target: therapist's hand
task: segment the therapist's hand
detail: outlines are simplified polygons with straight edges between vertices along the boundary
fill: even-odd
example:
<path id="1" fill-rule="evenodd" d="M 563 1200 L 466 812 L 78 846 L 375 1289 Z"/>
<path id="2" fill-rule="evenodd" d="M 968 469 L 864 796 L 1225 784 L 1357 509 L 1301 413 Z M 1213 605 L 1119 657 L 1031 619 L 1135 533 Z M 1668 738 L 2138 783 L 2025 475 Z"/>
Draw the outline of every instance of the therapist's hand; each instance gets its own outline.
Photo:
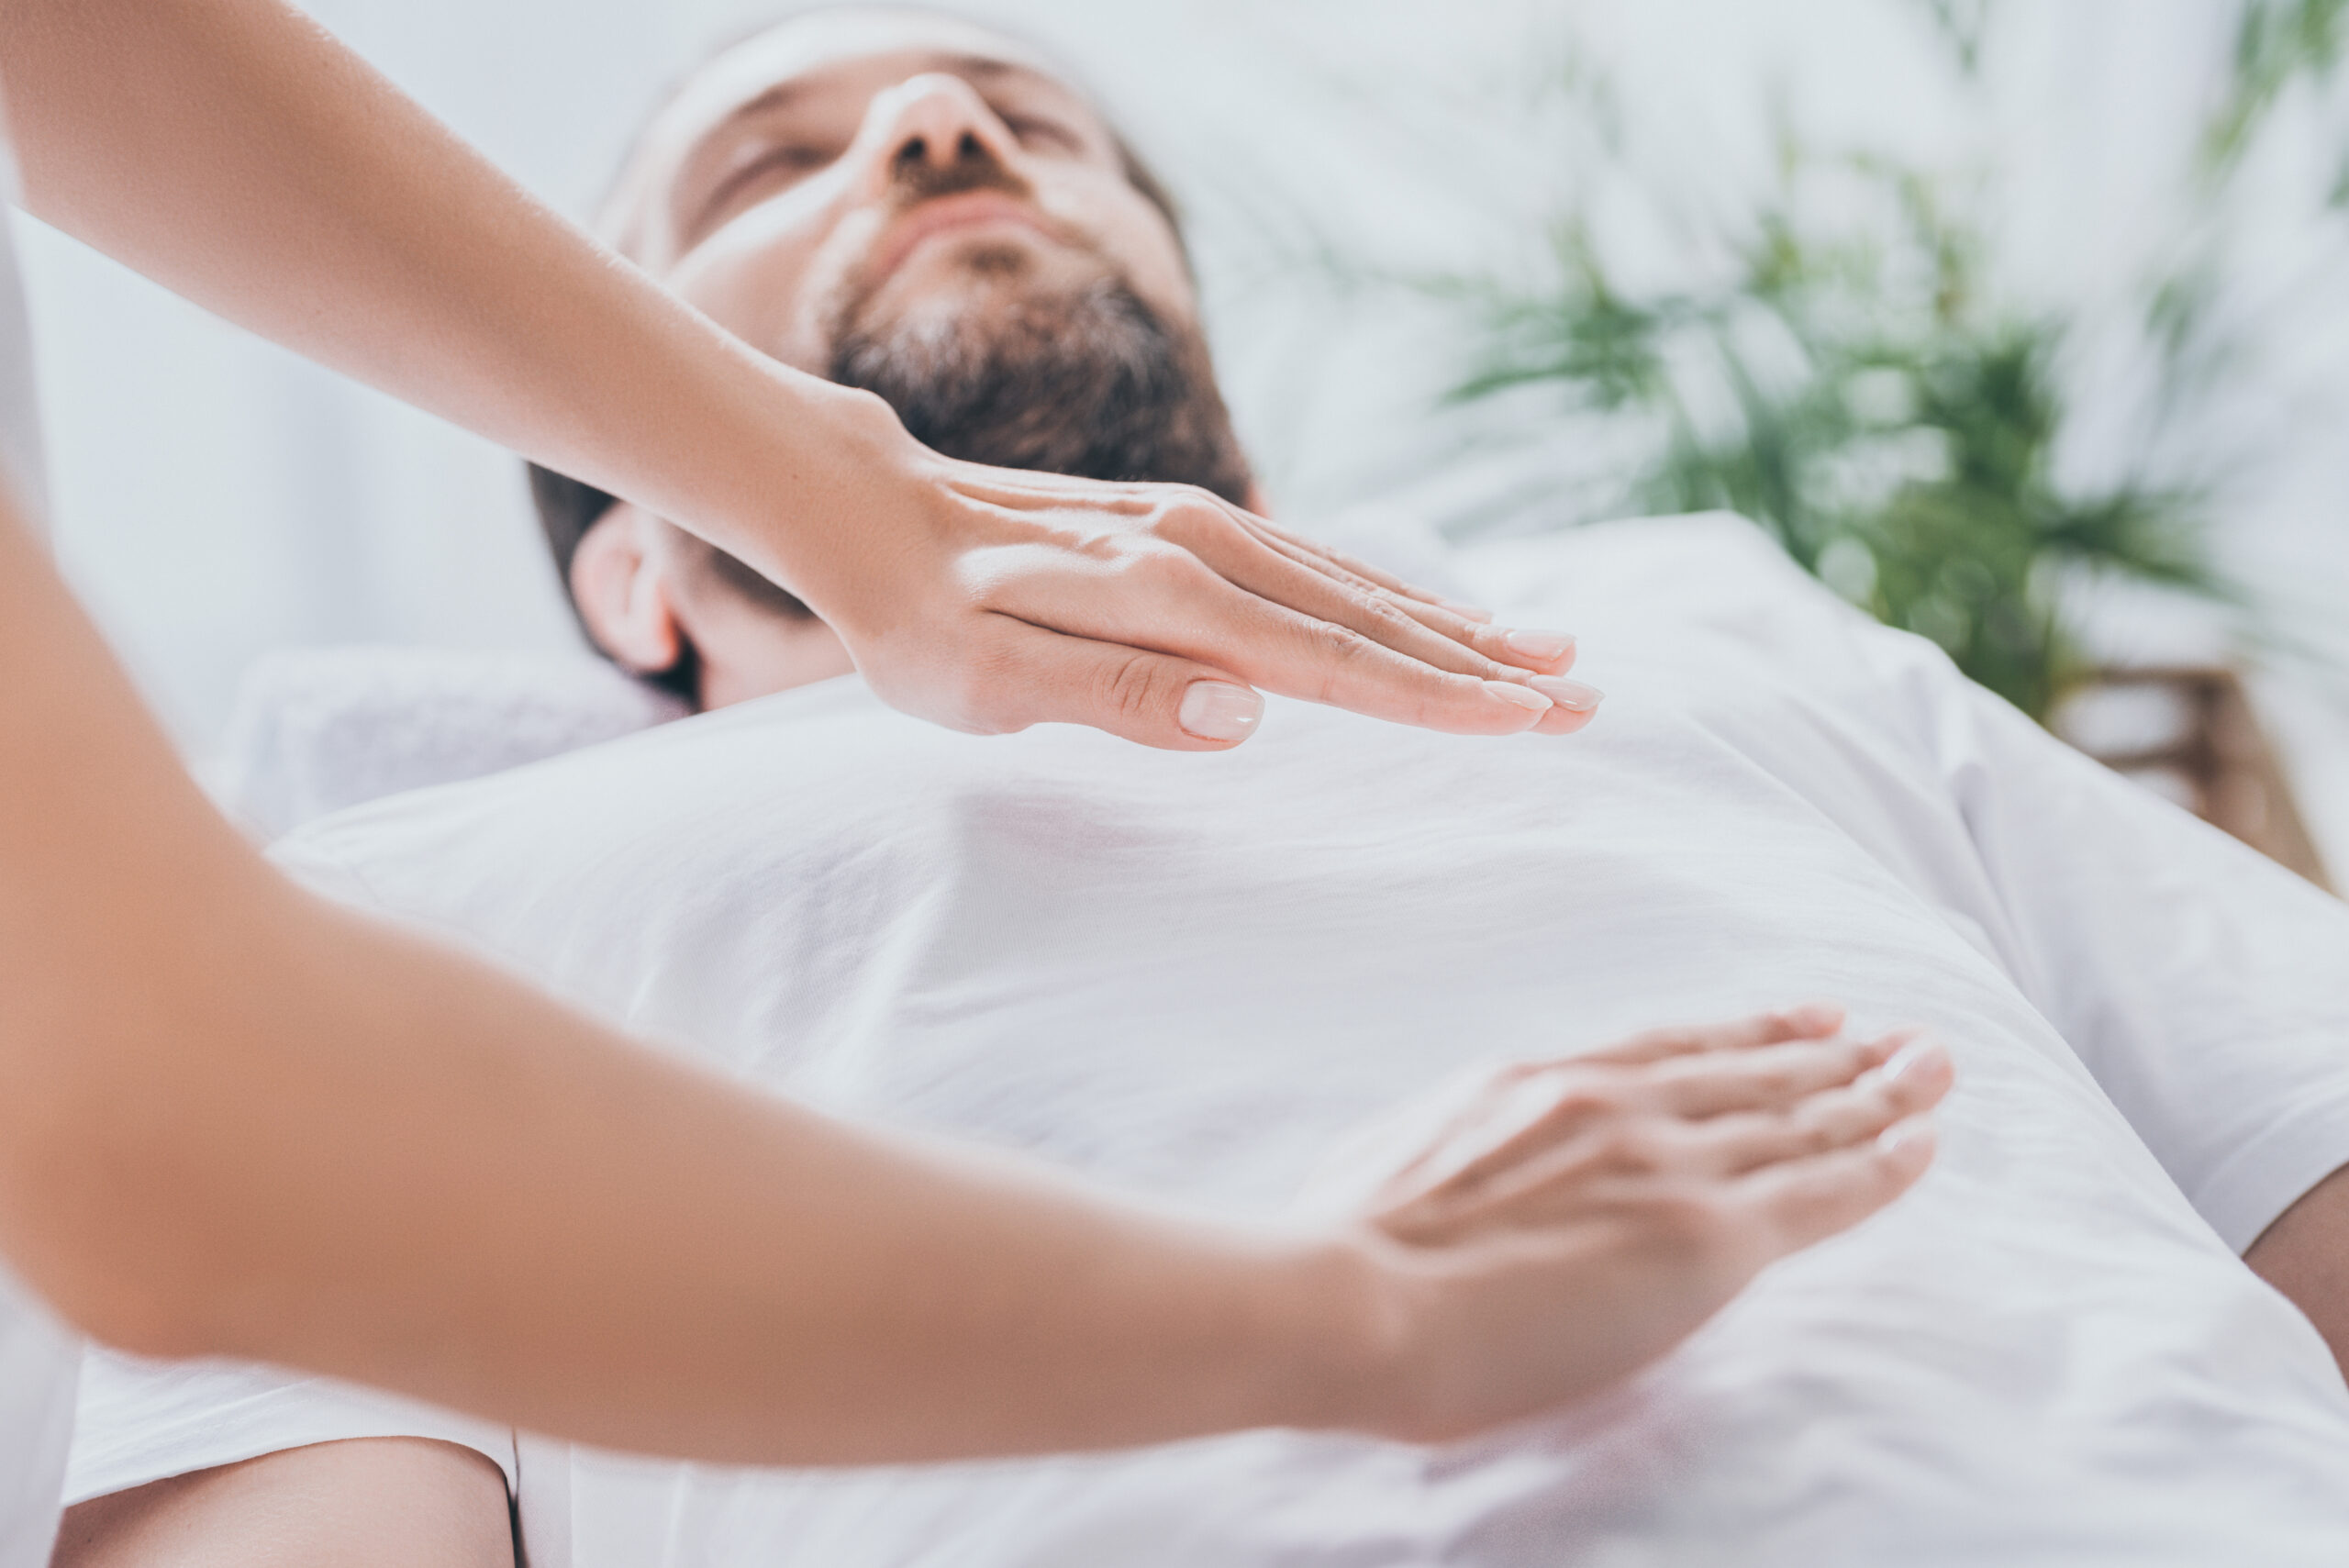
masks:
<path id="1" fill-rule="evenodd" d="M 1248 738 L 1262 713 L 1261 690 L 1334 705 L 1379 718 L 1462 734 L 1566 733 L 1586 725 L 1600 694 L 1561 677 L 1575 659 L 1571 637 L 1504 627 L 1288 532 L 1207 492 L 1186 486 L 1104 483 L 949 461 L 914 443 L 876 400 L 842 418 L 860 445 L 861 494 L 822 494 L 805 512 L 853 519 L 852 528 L 802 521 L 777 545 L 790 559 L 758 562 L 804 599 L 838 632 L 869 684 L 895 706 L 964 731 L 998 734 L 1049 721 L 1082 723 L 1152 746 L 1197 751 L 1229 749 Z"/>
<path id="2" fill-rule="evenodd" d="M 1914 1183 L 1932 1161 L 1934 1134 L 1922 1118 L 1952 1086 L 1952 1064 L 1942 1049 L 1901 1033 L 1863 1042 L 1840 1038 L 1841 1010 L 1814 1006 L 1726 1025 L 1655 1032 L 1593 1055 L 1488 1070 L 1436 1100 L 1365 1133 L 1308 1189 L 1306 1210 L 1329 1218 L 1349 1214 L 1387 1284 L 1399 1366 L 1372 1427 L 1408 1439 L 1445 1439 L 1589 1394 L 1634 1373 L 1684 1340 L 1768 1264 L 1873 1215 Z"/>

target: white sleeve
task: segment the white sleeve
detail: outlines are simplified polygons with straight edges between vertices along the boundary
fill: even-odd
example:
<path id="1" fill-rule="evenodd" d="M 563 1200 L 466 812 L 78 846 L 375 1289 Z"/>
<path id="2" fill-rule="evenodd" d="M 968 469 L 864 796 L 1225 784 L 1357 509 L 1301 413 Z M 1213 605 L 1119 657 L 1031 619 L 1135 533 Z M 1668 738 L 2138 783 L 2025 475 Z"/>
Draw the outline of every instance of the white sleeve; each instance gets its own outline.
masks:
<path id="1" fill-rule="evenodd" d="M 2239 1252 L 2306 1191 L 2349 1161 L 2349 907 L 2213 828 L 2075 751 L 1909 638 L 1876 642 L 1934 729 L 1930 742 L 2028 973 L 2016 975 L 2201 1215 Z"/>
<path id="2" fill-rule="evenodd" d="M 362 1439 L 421 1437 L 471 1449 L 498 1464 L 512 1496 L 519 1483 L 516 1436 L 505 1426 L 361 1387 L 272 1368 L 223 1362 L 153 1362 L 93 1347 L 84 1361 L 64 1500 L 71 1505 L 183 1475 L 315 1444 Z"/>

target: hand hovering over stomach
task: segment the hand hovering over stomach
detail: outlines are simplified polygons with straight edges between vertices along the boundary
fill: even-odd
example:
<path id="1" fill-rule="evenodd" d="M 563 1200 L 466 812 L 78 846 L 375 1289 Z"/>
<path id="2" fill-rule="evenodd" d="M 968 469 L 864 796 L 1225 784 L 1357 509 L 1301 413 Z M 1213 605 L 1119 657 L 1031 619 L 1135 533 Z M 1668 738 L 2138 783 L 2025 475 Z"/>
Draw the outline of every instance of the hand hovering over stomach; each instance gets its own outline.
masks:
<path id="1" fill-rule="evenodd" d="M 1357 1134 L 1309 1184 L 1300 1207 L 1315 1218 L 1343 1222 L 1375 1275 L 1393 1358 L 1364 1425 L 1382 1434 L 1426 1441 L 1455 1437 L 1598 1392 L 1660 1358 L 1700 1326 L 1770 1263 L 1860 1222 L 1905 1192 L 1930 1165 L 1935 1140 L 1925 1116 L 1952 1087 L 1954 1069 L 1942 1048 L 1905 1033 L 1863 1041 L 1840 1038 L 1841 1009 L 1812 1006 L 1729 1024 L 1659 1031 L 1569 1060 L 1486 1069 L 1444 1095 Z"/>

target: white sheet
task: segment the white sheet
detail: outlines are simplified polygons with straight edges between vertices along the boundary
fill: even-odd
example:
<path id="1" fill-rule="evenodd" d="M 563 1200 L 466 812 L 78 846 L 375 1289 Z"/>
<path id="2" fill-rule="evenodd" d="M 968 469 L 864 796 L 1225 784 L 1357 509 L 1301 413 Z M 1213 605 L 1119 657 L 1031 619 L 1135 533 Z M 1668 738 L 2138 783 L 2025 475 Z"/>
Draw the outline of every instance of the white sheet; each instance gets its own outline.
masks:
<path id="1" fill-rule="evenodd" d="M 1234 1212 L 1276 1205 L 1339 1128 L 1483 1056 L 1564 1050 L 1651 1024 L 1823 995 L 1849 1000 L 1864 1025 L 1921 1020 L 1949 1040 L 1962 1069 L 1936 1172 L 1890 1215 L 1774 1271 L 1692 1343 L 1616 1396 L 1447 1451 L 1275 1432 L 1055 1462 L 741 1476 L 580 1455 L 536 1507 L 526 1451 L 523 1509 L 540 1568 L 567 1544 L 580 1564 L 2316 1564 L 2349 1561 L 2349 1396 L 2313 1331 L 2232 1253 L 2349 1151 L 2349 911 L 2081 761 L 1965 685 L 1924 645 L 1863 624 L 1732 521 L 1629 525 L 1475 557 L 1470 584 L 1585 634 L 1587 676 L 1612 694 L 1598 727 L 1573 740 L 1457 741 L 1276 703 L 1261 737 L 1228 757 L 1166 757 L 1074 729 L 974 740 L 902 719 L 848 680 L 677 724 L 567 759 L 350 813 L 285 845 L 285 863 L 348 896 L 466 936 L 610 1016 L 831 1106 L 1027 1146 L 1118 1183 Z"/>

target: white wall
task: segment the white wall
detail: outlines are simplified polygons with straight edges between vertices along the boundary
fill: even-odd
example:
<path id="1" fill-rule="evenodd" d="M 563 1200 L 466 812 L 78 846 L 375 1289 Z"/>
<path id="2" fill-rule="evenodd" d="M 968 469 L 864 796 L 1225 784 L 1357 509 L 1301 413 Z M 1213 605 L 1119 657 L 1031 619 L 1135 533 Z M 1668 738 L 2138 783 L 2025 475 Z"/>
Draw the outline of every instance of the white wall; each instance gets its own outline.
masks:
<path id="1" fill-rule="evenodd" d="M 2225 56 L 2229 0 L 2092 0 L 2004 8 L 1979 92 L 1951 71 L 1915 0 L 988 0 L 971 6 L 1060 47 L 1104 91 L 1189 204 L 1228 390 L 1278 501 L 1300 519 L 1362 498 L 1401 498 L 1457 521 L 1529 461 L 1561 482 L 1558 517 L 1584 506 L 1613 454 L 1564 439 L 1496 459 L 1461 450 L 1477 426 L 1426 413 L 1456 362 L 1453 322 L 1388 292 L 1348 293 L 1303 258 L 1326 244 L 1358 264 L 1409 272 L 1519 263 L 1564 181 L 1599 181 L 1593 196 L 1629 215 L 1659 192 L 1686 222 L 1648 224 L 1647 266 L 1703 270 L 1709 216 L 1738 209 L 1770 175 L 1774 104 L 1818 144 L 1868 143 L 1954 170 L 1998 168 L 2004 281 L 2021 297 L 2089 310 L 2076 368 L 2090 412 L 2069 461 L 2088 473 L 2125 453 L 2143 369 L 2128 347 L 2129 294 L 2176 228 L 2175 190 Z M 540 558 L 515 464 L 479 442 L 260 345 L 21 218 L 48 406 L 61 552 L 148 692 L 192 746 L 215 732 L 241 668 L 271 646 L 352 639 L 545 647 L 572 635 Z M 2278 606 L 2279 627 L 2349 663 L 2349 277 L 2339 225 L 2310 217 L 2311 160 L 2349 141 L 2314 106 L 2289 106 L 2232 223 L 2249 270 L 2230 299 L 2253 348 L 2238 386 L 2186 443 L 2247 460 L 2223 499 L 2224 551 Z M 656 88 L 716 36 L 776 8 L 748 0 L 313 0 L 317 16 L 530 186 L 583 212 Z M 2309 662 L 2286 661 L 2276 703 L 2335 866 L 2349 867 L 2349 700 Z M 1576 60 L 1615 80 L 1633 190 L 1573 153 L 1531 83 Z"/>

